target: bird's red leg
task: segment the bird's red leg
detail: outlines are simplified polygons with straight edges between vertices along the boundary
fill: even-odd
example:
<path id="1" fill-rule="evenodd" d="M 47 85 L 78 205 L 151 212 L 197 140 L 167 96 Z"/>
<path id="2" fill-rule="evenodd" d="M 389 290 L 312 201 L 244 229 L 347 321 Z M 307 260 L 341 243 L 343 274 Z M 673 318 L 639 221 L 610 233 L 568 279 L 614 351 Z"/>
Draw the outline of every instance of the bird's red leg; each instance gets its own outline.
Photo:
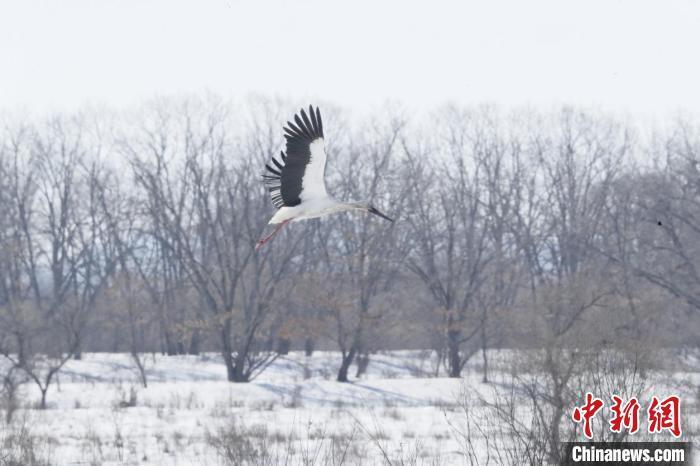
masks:
<path id="1" fill-rule="evenodd" d="M 289 219 L 282 222 L 273 230 L 271 234 L 264 238 L 259 240 L 255 247 L 256 251 L 258 250 L 275 235 L 281 230 L 283 226 L 287 224 L 291 219 Z"/>

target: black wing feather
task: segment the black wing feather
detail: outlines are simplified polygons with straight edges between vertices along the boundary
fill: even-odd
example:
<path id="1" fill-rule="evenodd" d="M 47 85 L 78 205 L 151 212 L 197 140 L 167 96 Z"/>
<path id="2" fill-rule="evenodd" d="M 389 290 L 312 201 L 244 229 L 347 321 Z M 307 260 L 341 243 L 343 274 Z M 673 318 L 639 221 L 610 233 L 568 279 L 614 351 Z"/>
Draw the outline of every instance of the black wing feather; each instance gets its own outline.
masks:
<path id="1" fill-rule="evenodd" d="M 276 159 L 272 158 L 272 161 L 279 170 L 283 170 L 283 165 L 279 163 Z"/>
<path id="2" fill-rule="evenodd" d="M 281 163 L 273 157 L 272 162 L 279 170 L 274 169 L 267 163 L 266 168 L 272 175 L 267 173 L 263 175 L 263 181 L 268 187 L 274 205 L 277 209 L 286 206 L 294 206 L 301 203 L 300 196 L 302 189 L 302 183 L 305 169 L 310 160 L 310 144 L 318 138 L 324 138 L 320 111 L 317 106 L 314 112 L 313 106 L 309 106 L 310 119 L 303 108 L 293 119 L 295 123 L 287 120 L 287 125 L 284 129 L 284 136 L 286 140 L 286 152 L 281 152 Z"/>
<path id="3" fill-rule="evenodd" d="M 267 170 L 275 175 L 280 176 L 281 176 L 281 173 L 276 170 L 272 168 L 267 164 L 265 166 Z"/>
<path id="4" fill-rule="evenodd" d="M 288 125 L 284 130 L 291 136 L 297 136 L 302 135 L 302 131 L 298 128 L 292 123 L 288 121 L 287 124 Z"/>
<path id="5" fill-rule="evenodd" d="M 323 126 L 320 111 L 318 107 L 316 109 L 316 115 L 318 126 L 319 127 L 317 127 L 320 134 L 323 134 Z"/>
<path id="6" fill-rule="evenodd" d="M 303 120 L 298 116 L 300 115 L 295 115 L 294 119 L 298 126 L 299 126 L 303 133 L 307 138 L 311 138 L 312 136 L 310 131 Z M 305 116 L 304 110 L 302 108 L 301 113 Z"/>
<path id="7" fill-rule="evenodd" d="M 311 119 L 311 123 L 312 127 L 317 128 L 318 126 L 315 113 L 312 106 L 309 106 L 309 112 Z"/>

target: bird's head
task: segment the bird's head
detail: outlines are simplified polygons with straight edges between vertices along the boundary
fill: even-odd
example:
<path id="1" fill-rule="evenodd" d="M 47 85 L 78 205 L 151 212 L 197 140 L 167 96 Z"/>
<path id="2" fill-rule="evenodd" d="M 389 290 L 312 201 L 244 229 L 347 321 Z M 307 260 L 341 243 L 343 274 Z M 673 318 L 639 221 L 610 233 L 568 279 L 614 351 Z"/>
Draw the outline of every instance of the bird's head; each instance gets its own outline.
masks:
<path id="1" fill-rule="evenodd" d="M 368 202 L 358 202 L 350 204 L 357 209 L 366 211 L 370 213 L 378 216 L 393 223 L 394 220 L 381 212 L 378 209 Z"/>
<path id="2" fill-rule="evenodd" d="M 375 215 L 380 216 L 380 217 L 393 223 L 395 221 L 394 220 L 381 212 L 378 209 L 371 205 L 368 205 L 368 212 Z"/>

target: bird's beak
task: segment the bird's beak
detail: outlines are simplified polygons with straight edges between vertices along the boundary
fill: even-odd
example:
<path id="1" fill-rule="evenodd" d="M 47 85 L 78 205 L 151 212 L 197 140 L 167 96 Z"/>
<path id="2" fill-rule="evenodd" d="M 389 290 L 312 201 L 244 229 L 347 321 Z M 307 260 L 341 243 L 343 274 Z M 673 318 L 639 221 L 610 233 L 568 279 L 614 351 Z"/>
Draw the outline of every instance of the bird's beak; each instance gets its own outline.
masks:
<path id="1" fill-rule="evenodd" d="M 394 220 L 377 210 L 375 207 L 371 206 L 368 208 L 368 212 L 381 217 L 393 223 Z"/>

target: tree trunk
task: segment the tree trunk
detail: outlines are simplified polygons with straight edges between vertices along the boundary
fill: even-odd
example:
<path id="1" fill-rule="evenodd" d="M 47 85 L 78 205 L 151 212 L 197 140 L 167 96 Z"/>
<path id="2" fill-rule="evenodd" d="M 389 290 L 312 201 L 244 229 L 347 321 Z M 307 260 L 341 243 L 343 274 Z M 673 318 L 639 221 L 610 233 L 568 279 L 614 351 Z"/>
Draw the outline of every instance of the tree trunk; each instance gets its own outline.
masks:
<path id="1" fill-rule="evenodd" d="M 482 383 L 488 383 L 488 366 L 487 349 L 486 326 L 484 322 L 481 329 L 481 339 L 483 366 L 483 372 Z"/>
<path id="2" fill-rule="evenodd" d="M 199 330 L 195 329 L 192 334 L 189 345 L 188 354 L 193 355 L 199 355 L 200 351 L 200 341 L 201 339 Z"/>
<path id="3" fill-rule="evenodd" d="M 289 352 L 291 348 L 291 341 L 287 338 L 280 338 L 278 342 L 276 352 L 281 355 L 287 355 Z"/>
<path id="4" fill-rule="evenodd" d="M 238 383 L 245 383 L 249 382 L 248 375 L 244 372 L 245 364 L 245 354 L 238 354 L 235 359 L 234 367 L 233 380 L 231 381 Z"/>
<path id="5" fill-rule="evenodd" d="M 304 349 L 305 353 L 305 356 L 309 357 L 313 354 L 315 347 L 315 343 L 312 337 L 307 337 L 305 341 Z"/>
<path id="6" fill-rule="evenodd" d="M 369 353 L 365 352 L 358 357 L 357 364 L 356 378 L 360 378 L 366 371 L 370 362 L 370 357 Z"/>
<path id="7" fill-rule="evenodd" d="M 41 402 L 40 407 L 43 411 L 44 410 L 46 409 L 46 399 L 48 388 L 48 383 L 47 386 L 44 388 L 40 387 L 41 395 Z"/>
<path id="8" fill-rule="evenodd" d="M 26 356 L 24 343 L 24 339 L 22 335 L 17 335 L 18 361 L 18 366 L 21 367 L 25 367 L 26 363 Z"/>
<path id="9" fill-rule="evenodd" d="M 168 328 L 164 322 L 163 324 L 163 334 L 165 345 L 166 352 L 168 356 L 172 356 L 178 354 L 177 349 L 173 342 L 173 339 Z"/>
<path id="10" fill-rule="evenodd" d="M 139 376 L 142 384 L 144 388 L 147 388 L 147 376 L 145 366 L 141 358 L 141 354 L 140 356 L 136 351 L 132 352 L 132 357 L 139 372 Z"/>
<path id="11" fill-rule="evenodd" d="M 454 329 L 450 329 L 448 332 L 448 355 L 449 373 L 449 377 L 454 378 L 461 378 L 461 371 L 462 367 L 460 353 L 460 340 L 461 334 L 460 330 Z"/>
<path id="12" fill-rule="evenodd" d="M 351 347 L 348 353 L 344 354 L 338 374 L 337 379 L 338 382 L 348 382 L 348 371 L 357 353 L 362 347 L 363 322 L 361 318 L 359 325 L 355 328 Z"/>
<path id="13" fill-rule="evenodd" d="M 235 373 L 236 369 L 233 358 L 230 335 L 231 327 L 230 319 L 224 323 L 221 332 L 222 346 L 221 348 L 222 354 L 227 371 L 227 380 L 230 382 L 234 382 L 236 377 Z"/>
<path id="14" fill-rule="evenodd" d="M 353 345 L 348 353 L 343 357 L 339 371 L 337 377 L 337 382 L 348 382 L 348 371 L 354 359 L 355 355 L 357 351 L 357 346 Z"/>
<path id="15" fill-rule="evenodd" d="M 233 362 L 233 358 L 230 352 L 226 350 L 222 350 L 222 354 L 225 364 L 227 371 L 227 379 L 230 383 L 235 381 L 235 367 Z"/>

